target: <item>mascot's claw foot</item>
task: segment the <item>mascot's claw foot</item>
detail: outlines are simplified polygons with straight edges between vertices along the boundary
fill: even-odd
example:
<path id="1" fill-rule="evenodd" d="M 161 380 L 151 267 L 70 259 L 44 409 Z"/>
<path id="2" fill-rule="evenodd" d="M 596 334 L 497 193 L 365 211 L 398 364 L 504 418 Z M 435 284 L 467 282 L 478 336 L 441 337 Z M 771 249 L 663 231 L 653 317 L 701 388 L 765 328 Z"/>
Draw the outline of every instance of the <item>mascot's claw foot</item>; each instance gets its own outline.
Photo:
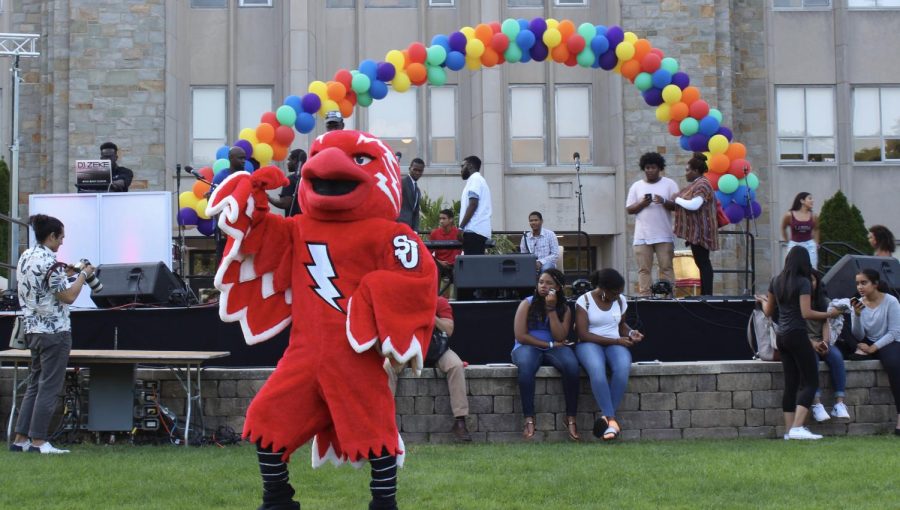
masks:
<path id="1" fill-rule="evenodd" d="M 398 508 L 395 499 L 391 504 L 386 506 L 377 504 L 379 503 L 375 500 L 371 500 L 369 506 L 369 510 L 397 510 Z"/>
<path id="2" fill-rule="evenodd" d="M 264 504 L 259 507 L 258 510 L 301 510 L 301 506 L 299 502 L 292 501 L 288 502 L 275 504 Z"/>

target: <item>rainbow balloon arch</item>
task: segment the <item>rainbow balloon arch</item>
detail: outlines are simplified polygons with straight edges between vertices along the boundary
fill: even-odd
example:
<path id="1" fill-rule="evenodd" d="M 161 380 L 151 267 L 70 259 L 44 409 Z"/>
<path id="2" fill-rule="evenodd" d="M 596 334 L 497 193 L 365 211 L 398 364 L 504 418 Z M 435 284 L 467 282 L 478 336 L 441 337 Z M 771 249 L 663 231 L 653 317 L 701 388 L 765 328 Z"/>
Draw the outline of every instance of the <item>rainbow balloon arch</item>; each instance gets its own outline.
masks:
<path id="1" fill-rule="evenodd" d="M 501 64 L 552 61 L 571 67 L 599 68 L 620 74 L 635 86 L 649 106 L 655 107 L 657 120 L 666 124 L 670 134 L 678 137 L 682 150 L 706 153 L 709 170 L 708 177 L 731 224 L 760 216 L 761 208 L 755 197 L 759 181 L 746 158 L 746 147 L 733 139 L 732 131 L 722 124 L 724 115 L 701 98 L 700 89 L 691 85 L 688 74 L 679 70 L 678 61 L 652 45 L 649 41 L 619 27 L 583 23 L 577 26 L 570 20 L 535 18 L 531 20 L 513 19 L 464 27 L 449 35 L 440 34 L 433 37 L 430 47 L 416 41 L 403 50 L 389 50 L 383 61 L 363 60 L 355 70 L 339 69 L 330 82 L 312 81 L 304 96 L 289 95 L 275 112 L 265 112 L 256 128 L 244 127 L 232 146 L 242 147 L 247 155 L 246 169 L 252 172 L 251 156 L 262 166 L 285 159 L 297 131 L 305 135 L 315 128 L 317 115 L 322 118 L 330 111 L 340 111 L 343 117 L 350 117 L 355 106 L 366 107 L 387 96 L 389 89 L 402 93 L 414 86 L 441 86 L 447 82 L 447 71 L 476 70 Z M 211 235 L 215 226 L 205 212 L 209 185 L 198 180 L 192 190 L 179 195 L 179 225 L 196 226 L 202 234 Z M 229 174 L 228 145 L 218 149 L 214 164 L 198 170 L 204 178 L 216 184 Z"/>

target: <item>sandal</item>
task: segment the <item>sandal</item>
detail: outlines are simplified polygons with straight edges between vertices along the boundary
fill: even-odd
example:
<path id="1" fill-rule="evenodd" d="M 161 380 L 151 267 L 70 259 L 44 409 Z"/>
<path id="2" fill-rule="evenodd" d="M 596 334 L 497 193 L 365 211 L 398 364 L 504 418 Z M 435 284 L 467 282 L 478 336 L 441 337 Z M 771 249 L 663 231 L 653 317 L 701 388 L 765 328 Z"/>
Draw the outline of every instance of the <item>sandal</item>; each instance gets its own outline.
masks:
<path id="1" fill-rule="evenodd" d="M 619 435 L 621 429 L 615 418 L 608 418 L 608 427 L 604 432 L 602 438 L 605 441 L 610 441 L 616 439 Z"/>
<path id="2" fill-rule="evenodd" d="M 527 439 L 532 439 L 535 434 L 535 423 L 533 417 L 526 417 L 525 420 L 523 435 L 524 439 L 529 440 Z"/>
<path id="3" fill-rule="evenodd" d="M 572 417 L 567 417 L 566 422 L 568 430 L 568 435 L 571 440 L 577 442 L 581 440 L 581 438 L 577 430 L 577 422 L 576 418 Z"/>
<path id="4" fill-rule="evenodd" d="M 601 416 L 595 420 L 592 431 L 593 435 L 598 439 L 602 439 L 604 431 L 608 426 L 607 418 L 605 416 Z"/>

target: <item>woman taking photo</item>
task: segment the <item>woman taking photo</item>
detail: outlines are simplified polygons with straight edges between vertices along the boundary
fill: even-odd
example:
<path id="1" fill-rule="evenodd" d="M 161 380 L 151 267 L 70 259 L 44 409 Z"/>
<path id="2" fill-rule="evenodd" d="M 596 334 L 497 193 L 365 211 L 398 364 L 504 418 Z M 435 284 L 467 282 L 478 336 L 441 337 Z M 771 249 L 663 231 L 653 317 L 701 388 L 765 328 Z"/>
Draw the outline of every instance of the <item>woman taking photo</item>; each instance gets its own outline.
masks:
<path id="1" fill-rule="evenodd" d="M 796 195 L 791 208 L 782 218 L 781 227 L 783 239 L 787 244 L 789 250 L 795 246 L 801 246 L 808 250 L 811 266 L 815 269 L 818 264 L 817 252 L 819 241 L 818 217 L 813 213 L 814 200 L 809 192 L 801 192 Z"/>
<path id="2" fill-rule="evenodd" d="M 714 275 L 709 252 L 718 250 L 716 207 L 715 198 L 711 184 L 704 174 L 708 171 L 706 157 L 701 153 L 695 153 L 686 166 L 685 176 L 689 184 L 679 192 L 673 202 L 668 202 L 664 205 L 675 212 L 674 234 L 678 237 L 684 239 L 690 248 L 695 262 L 700 272 L 702 295 L 712 295 Z"/>
<path id="3" fill-rule="evenodd" d="M 873 355 L 880 359 L 887 373 L 897 412 L 897 423 L 894 433 L 900 436 L 900 303 L 888 290 L 887 285 L 881 280 L 878 271 L 866 268 L 856 275 L 856 285 L 860 298 L 850 298 L 854 309 L 851 315 L 853 336 L 863 340 L 857 345 L 857 349 L 868 355 Z"/>
<path id="4" fill-rule="evenodd" d="M 776 344 L 780 353 L 784 376 L 783 410 L 786 430 L 785 438 L 793 440 L 821 440 L 821 435 L 811 433 L 804 425 L 818 387 L 818 359 L 814 346 L 816 342 L 810 340 L 806 328 L 806 320 L 824 320 L 841 315 L 840 311 L 833 309 L 826 313 L 813 310 L 811 303 L 811 266 L 807 249 L 796 245 L 788 252 L 782 272 L 772 280 L 766 296 L 757 296 L 757 300 L 762 304 L 764 313 L 771 317 L 777 308 Z"/>
<path id="5" fill-rule="evenodd" d="M 874 251 L 873 255 L 881 257 L 892 257 L 896 247 L 896 242 L 893 233 L 886 227 L 882 225 L 874 225 L 868 229 L 868 240 Z"/>
<path id="6" fill-rule="evenodd" d="M 594 437 L 610 440 L 616 439 L 622 430 L 616 418 L 616 411 L 623 398 L 628 382 L 632 357 L 629 348 L 644 338 L 639 331 L 631 329 L 625 322 L 626 301 L 621 294 L 624 287 L 624 279 L 615 269 L 602 269 L 591 276 L 593 290 L 582 295 L 576 302 L 576 328 L 580 342 L 576 346 L 576 353 L 579 361 L 589 376 L 592 391 L 601 413 L 593 428 Z M 607 379 L 607 366 L 611 368 L 612 378 Z"/>
<path id="7" fill-rule="evenodd" d="M 514 324 L 515 344 L 511 355 L 512 361 L 518 368 L 518 381 L 525 421 L 523 435 L 524 439 L 531 439 L 535 433 L 535 411 L 534 406 L 535 376 L 543 361 L 547 361 L 561 372 L 566 408 L 566 422 L 569 438 L 575 441 L 580 440 L 576 423 L 577 404 L 580 370 L 576 357 L 566 340 L 571 324 L 571 313 L 562 294 L 564 274 L 556 269 L 548 269 L 540 274 L 535 293 L 521 302 L 515 315 Z"/>

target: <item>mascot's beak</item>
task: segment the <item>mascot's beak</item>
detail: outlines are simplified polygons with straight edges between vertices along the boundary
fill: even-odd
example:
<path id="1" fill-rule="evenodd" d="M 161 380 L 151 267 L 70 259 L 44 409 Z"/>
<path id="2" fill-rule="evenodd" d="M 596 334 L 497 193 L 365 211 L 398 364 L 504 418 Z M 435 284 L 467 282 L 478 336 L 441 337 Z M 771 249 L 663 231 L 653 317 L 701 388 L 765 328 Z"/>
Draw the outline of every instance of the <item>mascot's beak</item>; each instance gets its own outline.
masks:
<path id="1" fill-rule="evenodd" d="M 302 183 L 302 191 L 313 207 L 334 211 L 351 209 L 357 207 L 366 199 L 372 183 L 372 176 L 348 154 L 339 148 L 329 147 L 320 151 L 306 162 L 301 171 Z"/>

